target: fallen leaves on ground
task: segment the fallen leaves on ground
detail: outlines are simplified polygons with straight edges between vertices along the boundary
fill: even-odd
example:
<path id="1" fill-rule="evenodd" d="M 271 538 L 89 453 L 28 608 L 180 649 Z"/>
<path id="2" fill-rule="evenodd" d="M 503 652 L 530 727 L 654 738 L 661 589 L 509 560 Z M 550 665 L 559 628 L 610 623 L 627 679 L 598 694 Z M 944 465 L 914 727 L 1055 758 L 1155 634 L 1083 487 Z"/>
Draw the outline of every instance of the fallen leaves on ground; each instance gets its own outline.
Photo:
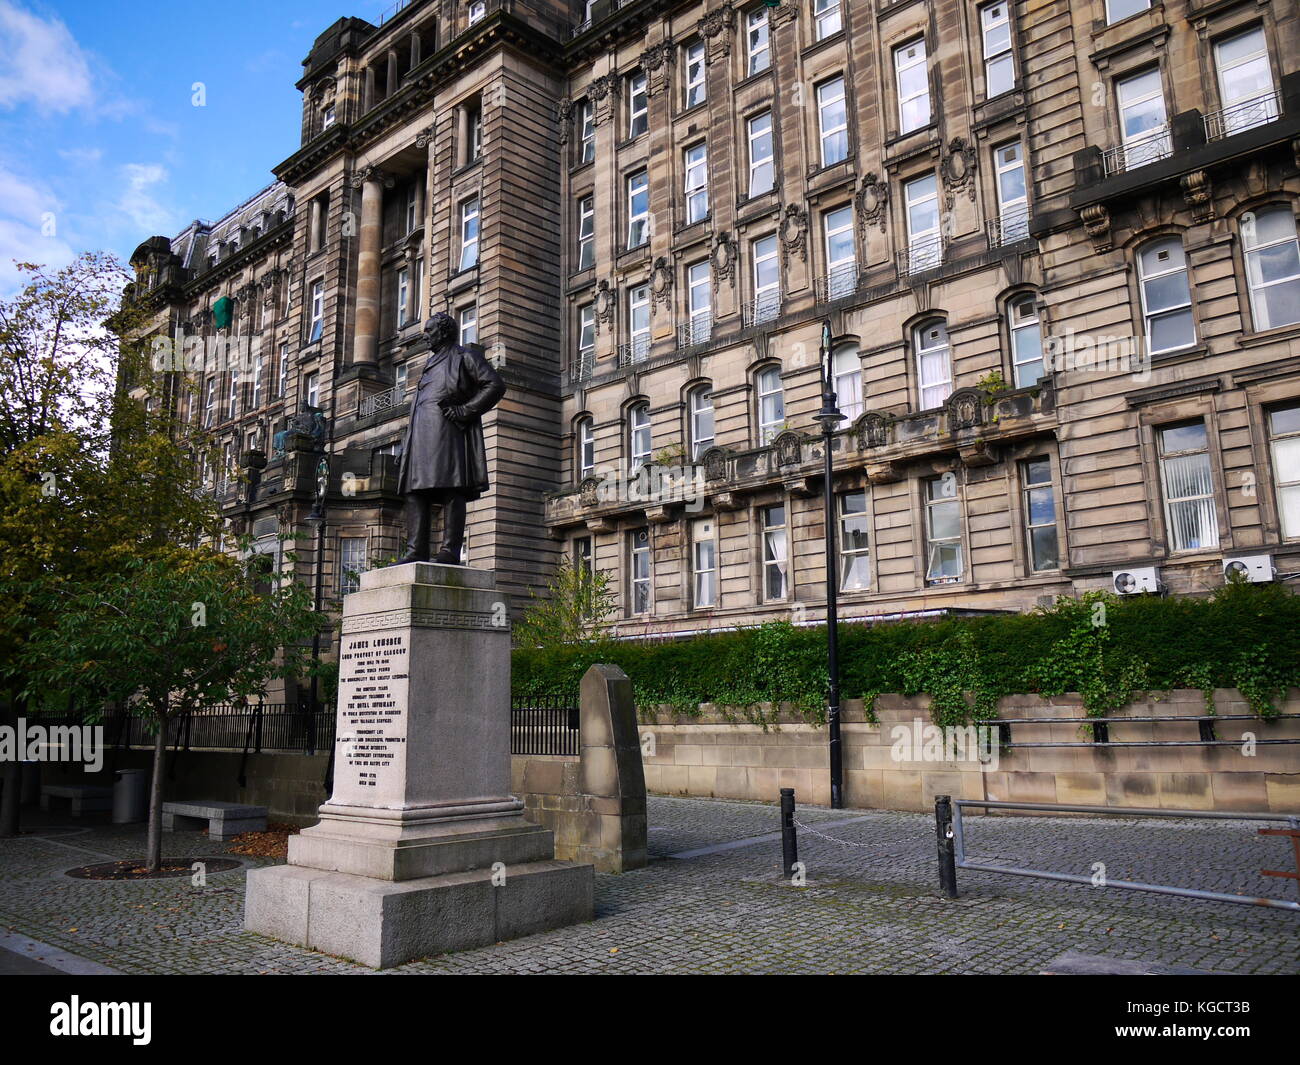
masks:
<path id="1" fill-rule="evenodd" d="M 229 853 L 262 858 L 283 859 L 287 858 L 287 840 L 289 836 L 300 831 L 299 827 L 285 823 L 269 822 L 265 832 L 249 832 L 240 834 L 234 837 L 227 849 Z"/>

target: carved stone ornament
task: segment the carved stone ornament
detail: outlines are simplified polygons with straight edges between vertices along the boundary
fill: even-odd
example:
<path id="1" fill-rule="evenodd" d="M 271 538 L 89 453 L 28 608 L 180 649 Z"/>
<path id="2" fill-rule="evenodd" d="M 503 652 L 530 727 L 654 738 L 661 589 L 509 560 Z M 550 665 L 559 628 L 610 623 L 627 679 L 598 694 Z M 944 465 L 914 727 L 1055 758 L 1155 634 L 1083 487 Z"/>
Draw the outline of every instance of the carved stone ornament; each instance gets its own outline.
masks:
<path id="1" fill-rule="evenodd" d="M 671 297 L 674 275 L 671 261 L 667 258 L 661 256 L 655 260 L 651 281 L 654 308 L 661 303 L 668 303 Z"/>
<path id="2" fill-rule="evenodd" d="M 571 133 L 572 122 L 575 111 L 575 104 L 571 99 L 565 98 L 559 101 L 556 111 L 556 117 L 559 133 L 559 141 L 562 145 L 568 143 Z"/>
<path id="3" fill-rule="evenodd" d="M 798 465 L 801 461 L 801 439 L 796 432 L 788 430 L 779 434 L 773 442 L 778 466 Z"/>
<path id="4" fill-rule="evenodd" d="M 671 81 L 672 67 L 675 61 L 676 49 L 670 40 L 650 47 L 640 55 L 640 65 L 647 78 L 647 96 L 654 97 L 666 89 Z"/>
<path id="5" fill-rule="evenodd" d="M 889 198 L 889 187 L 887 182 L 881 181 L 873 171 L 865 176 L 857 198 L 858 213 L 865 240 L 866 231 L 875 224 L 884 233 L 886 229 L 886 209 Z"/>
<path id="6" fill-rule="evenodd" d="M 354 171 L 350 183 L 352 188 L 360 190 L 368 181 L 375 181 L 381 184 L 383 188 L 388 189 L 395 188 L 395 177 L 375 165 L 367 165 Z"/>
<path id="7" fill-rule="evenodd" d="M 434 136 L 434 125 L 432 123 L 418 132 L 415 139 L 415 147 L 423 149 L 428 147 L 433 140 Z"/>
<path id="8" fill-rule="evenodd" d="M 892 419 L 883 413 L 872 411 L 864 414 L 860 420 L 858 428 L 859 450 L 885 447 L 889 442 Z"/>
<path id="9" fill-rule="evenodd" d="M 620 91 L 620 83 L 617 75 L 604 75 L 593 80 L 588 87 L 587 97 L 592 109 L 592 125 L 599 126 L 613 115 L 613 108 Z"/>
<path id="10" fill-rule="evenodd" d="M 1214 218 L 1213 189 L 1211 180 L 1205 170 L 1197 170 L 1183 176 L 1180 182 L 1186 204 L 1191 209 L 1195 222 L 1207 222 Z"/>
<path id="11" fill-rule="evenodd" d="M 714 482 L 724 480 L 726 476 L 727 466 L 727 454 L 725 450 L 719 447 L 712 447 L 705 451 L 702 458 L 706 481 Z"/>
<path id="12" fill-rule="evenodd" d="M 707 49 L 706 63 L 710 63 L 730 55 L 735 27 L 735 13 L 731 0 L 727 0 L 720 7 L 707 13 L 698 23 L 699 34 L 706 40 Z"/>
<path id="13" fill-rule="evenodd" d="M 737 245 L 734 237 L 725 232 L 716 234 L 712 256 L 712 263 L 715 288 L 719 287 L 724 279 L 729 281 L 734 289 L 735 283 L 735 268 L 737 256 Z"/>
<path id="14" fill-rule="evenodd" d="M 1080 213 L 1087 235 L 1091 239 L 1096 252 L 1106 252 L 1111 250 L 1113 246 L 1113 236 L 1111 228 L 1111 217 L 1106 207 L 1100 204 L 1093 204 L 1083 208 Z"/>
<path id="15" fill-rule="evenodd" d="M 797 205 L 792 204 L 786 206 L 783 214 L 779 232 L 783 250 L 783 265 L 788 268 L 791 254 L 798 254 L 801 260 L 806 261 L 807 249 L 808 214 L 807 210 Z"/>
<path id="16" fill-rule="evenodd" d="M 956 137 L 950 141 L 943 159 L 943 170 L 945 190 L 945 203 L 948 210 L 952 210 L 956 192 L 964 189 L 968 191 L 969 197 L 973 203 L 977 194 L 973 177 L 976 166 L 976 152 L 974 147 L 968 144 L 964 138 Z"/>
<path id="17" fill-rule="evenodd" d="M 792 24 L 798 18 L 799 8 L 795 0 L 785 0 L 777 7 L 769 10 L 769 19 L 772 29 L 776 30 L 787 24 Z"/>
<path id="18" fill-rule="evenodd" d="M 977 427 L 983 423 L 983 397 L 977 389 L 966 388 L 955 391 L 947 400 L 949 430 L 954 431 Z"/>
<path id="19" fill-rule="evenodd" d="M 597 327 L 603 323 L 609 323 L 612 319 L 615 312 L 617 297 L 616 292 L 607 280 L 603 280 L 598 283 L 594 304 Z"/>
<path id="20" fill-rule="evenodd" d="M 593 475 L 582 480 L 579 490 L 579 497 L 581 505 L 585 507 L 595 506 L 599 500 L 599 491 L 601 480 Z"/>

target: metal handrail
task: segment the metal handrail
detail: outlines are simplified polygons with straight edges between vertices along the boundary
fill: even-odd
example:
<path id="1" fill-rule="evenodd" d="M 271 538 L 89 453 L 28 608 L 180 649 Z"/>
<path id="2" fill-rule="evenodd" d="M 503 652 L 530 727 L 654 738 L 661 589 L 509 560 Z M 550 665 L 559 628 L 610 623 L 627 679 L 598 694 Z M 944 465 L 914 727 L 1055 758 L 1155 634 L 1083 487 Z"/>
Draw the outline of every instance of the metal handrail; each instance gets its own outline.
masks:
<path id="1" fill-rule="evenodd" d="M 1026 239 L 1030 236 L 1029 229 L 1030 212 L 1028 206 L 1005 212 L 997 218 L 986 220 L 986 226 L 990 247 L 1000 247 Z"/>
<path id="2" fill-rule="evenodd" d="M 1166 158 L 1172 154 L 1171 128 L 1167 125 L 1155 128 L 1132 141 L 1111 148 L 1102 154 L 1106 176 L 1128 171 Z"/>
<path id="3" fill-rule="evenodd" d="M 401 403 L 404 399 L 405 389 L 398 386 L 394 386 L 386 390 L 363 397 L 359 400 L 357 418 L 366 417 L 378 412 L 391 409 Z"/>
<path id="4" fill-rule="evenodd" d="M 742 322 L 746 328 L 756 325 L 774 321 L 779 318 L 782 301 L 782 295 L 779 289 L 766 292 L 746 302 L 742 307 Z"/>
<path id="5" fill-rule="evenodd" d="M 1276 120 L 1283 115 L 1279 95 L 1275 90 L 1267 93 L 1235 104 L 1204 116 L 1204 126 L 1206 141 L 1213 141 Z"/>

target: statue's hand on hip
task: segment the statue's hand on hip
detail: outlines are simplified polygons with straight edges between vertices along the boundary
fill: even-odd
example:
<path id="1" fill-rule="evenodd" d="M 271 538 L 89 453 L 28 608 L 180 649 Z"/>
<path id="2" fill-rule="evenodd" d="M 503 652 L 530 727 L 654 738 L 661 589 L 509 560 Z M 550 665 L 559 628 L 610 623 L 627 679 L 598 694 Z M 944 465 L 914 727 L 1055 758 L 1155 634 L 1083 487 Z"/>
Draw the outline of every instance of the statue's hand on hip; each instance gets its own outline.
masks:
<path id="1" fill-rule="evenodd" d="M 447 404 L 440 404 L 440 408 L 445 416 L 457 426 L 463 428 L 468 425 L 471 420 L 471 416 L 464 406 L 456 404 L 445 403 Z"/>

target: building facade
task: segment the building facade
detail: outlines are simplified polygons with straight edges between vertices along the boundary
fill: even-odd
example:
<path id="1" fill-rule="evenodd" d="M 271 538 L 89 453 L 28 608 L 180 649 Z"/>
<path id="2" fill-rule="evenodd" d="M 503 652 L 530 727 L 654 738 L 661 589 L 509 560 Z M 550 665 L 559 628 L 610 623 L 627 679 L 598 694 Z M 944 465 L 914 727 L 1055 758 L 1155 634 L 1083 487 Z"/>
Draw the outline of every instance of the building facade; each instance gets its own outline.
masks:
<path id="1" fill-rule="evenodd" d="M 824 321 L 833 337 L 826 361 L 844 418 L 833 445 L 841 616 L 871 618 L 956 610 L 1022 610 L 1095 587 L 1201 594 L 1224 583 L 1224 560 L 1243 557 L 1257 578 L 1300 571 L 1300 36 L 1295 5 L 1277 0 L 992 0 L 782 0 L 778 3 L 650 0 L 411 0 L 376 25 L 344 17 L 319 37 L 304 65 L 302 146 L 275 169 L 279 182 L 217 224 L 140 246 L 138 292 L 159 303 L 159 327 L 242 328 L 271 335 L 274 387 L 202 382 L 188 401 L 230 444 L 227 508 L 233 524 L 257 535 L 304 529 L 322 454 L 329 466 L 321 563 L 334 596 L 365 566 L 395 553 L 402 534 L 394 459 L 421 359 L 413 352 L 425 314 L 447 309 L 505 376 L 510 391 L 485 424 L 494 488 L 471 507 L 468 557 L 522 598 L 565 556 L 611 575 L 620 635 L 699 632 L 781 617 L 818 622 L 826 600 L 819 405 Z M 235 300 L 236 327 L 205 320 L 221 295 Z"/>

